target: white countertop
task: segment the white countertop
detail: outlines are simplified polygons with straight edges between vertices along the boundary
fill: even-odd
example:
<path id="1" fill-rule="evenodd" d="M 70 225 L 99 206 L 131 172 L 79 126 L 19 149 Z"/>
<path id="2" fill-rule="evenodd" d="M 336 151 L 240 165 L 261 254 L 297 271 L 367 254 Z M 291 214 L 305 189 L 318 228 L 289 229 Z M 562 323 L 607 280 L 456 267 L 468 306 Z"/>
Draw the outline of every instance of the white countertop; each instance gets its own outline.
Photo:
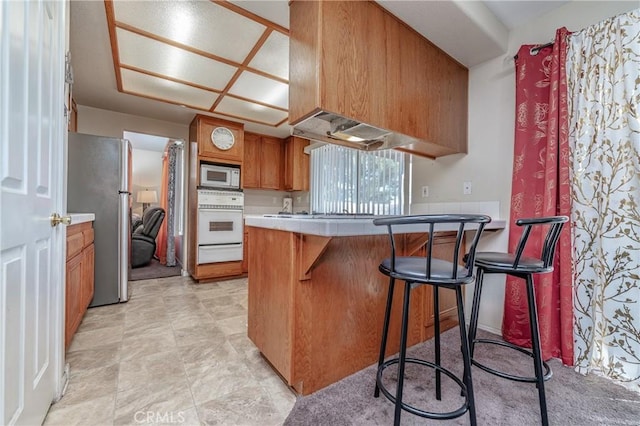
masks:
<path id="1" fill-rule="evenodd" d="M 91 213 L 68 213 L 68 214 L 71 218 L 71 224 L 69 225 L 82 224 L 80 223 L 90 222 L 95 220 L 95 214 Z"/>
<path id="2" fill-rule="evenodd" d="M 348 217 L 344 218 L 318 218 L 304 215 L 288 217 L 271 217 L 260 215 L 245 215 L 245 225 L 250 226 L 306 234 L 324 236 L 347 236 L 380 235 L 387 233 L 387 228 L 383 226 L 377 226 L 373 224 L 373 217 L 359 218 Z M 496 229 L 504 229 L 506 224 L 505 220 L 495 219 L 485 226 L 485 230 Z M 407 233 L 426 231 L 424 225 L 408 225 L 403 227 L 403 231 Z M 437 232 L 458 230 L 455 224 L 444 224 L 436 227 Z"/>

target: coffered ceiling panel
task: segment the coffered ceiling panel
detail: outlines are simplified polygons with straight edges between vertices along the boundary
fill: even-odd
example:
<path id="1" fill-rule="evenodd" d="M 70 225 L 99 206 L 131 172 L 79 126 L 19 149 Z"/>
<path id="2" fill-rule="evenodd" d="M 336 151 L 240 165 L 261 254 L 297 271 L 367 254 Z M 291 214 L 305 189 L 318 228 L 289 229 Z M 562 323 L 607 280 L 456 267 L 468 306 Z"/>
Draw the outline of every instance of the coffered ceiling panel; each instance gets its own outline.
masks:
<path id="1" fill-rule="evenodd" d="M 242 8 L 242 2 L 232 3 L 225 1 L 148 1 L 104 0 L 112 51 L 117 88 L 121 92 L 185 106 L 206 113 L 212 113 L 276 127 L 288 119 L 288 60 L 289 38 L 287 29 Z"/>
<path id="2" fill-rule="evenodd" d="M 250 121 L 262 124 L 267 124 L 276 127 L 280 124 L 288 119 L 288 112 L 286 112 L 265 106 L 237 99 L 228 96 L 223 98 L 221 102 L 217 105 L 216 111 L 232 117 L 242 117 Z"/>
<path id="3" fill-rule="evenodd" d="M 274 58 L 288 58 L 289 46 L 289 37 L 281 33 L 273 31 L 267 40 L 249 64 L 250 67 L 266 71 L 266 72 L 288 81 L 289 71 L 289 60 L 274 60 Z"/>
<path id="4" fill-rule="evenodd" d="M 239 63 L 243 61 L 265 30 L 265 26 L 209 1 L 161 1 L 157 2 L 141 1 L 114 1 L 114 8 L 116 21 L 128 24 L 141 30 L 175 42 L 195 48 Z"/>
<path id="5" fill-rule="evenodd" d="M 251 72 L 243 72 L 228 92 L 231 94 L 248 99 L 259 99 L 264 103 L 287 110 L 288 106 L 288 85 L 256 74 Z"/>
<path id="6" fill-rule="evenodd" d="M 119 42 L 120 64 L 124 67 L 131 67 L 144 70 L 157 75 L 162 75 L 186 82 L 190 82 L 208 88 L 220 91 L 224 89 L 229 80 L 234 74 L 237 68 L 185 50 L 118 28 L 117 35 Z"/>
<path id="7" fill-rule="evenodd" d="M 215 93 L 165 79 L 126 69 L 121 70 L 123 91 L 127 93 L 134 94 L 150 98 L 164 100 L 171 103 L 188 106 L 199 109 L 207 109 L 216 99 L 219 96 Z"/>

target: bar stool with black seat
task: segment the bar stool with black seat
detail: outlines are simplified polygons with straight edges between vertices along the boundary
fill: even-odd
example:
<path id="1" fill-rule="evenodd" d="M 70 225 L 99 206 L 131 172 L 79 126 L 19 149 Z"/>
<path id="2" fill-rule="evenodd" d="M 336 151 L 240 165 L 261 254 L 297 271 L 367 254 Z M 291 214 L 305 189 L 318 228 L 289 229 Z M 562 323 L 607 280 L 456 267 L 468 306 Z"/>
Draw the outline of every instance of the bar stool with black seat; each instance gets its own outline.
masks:
<path id="1" fill-rule="evenodd" d="M 457 215 L 427 215 L 378 218 L 373 221 L 374 225 L 387 226 L 391 244 L 391 256 L 383 260 L 379 266 L 379 270 L 390 278 L 374 396 L 378 397 L 380 392 L 395 405 L 394 425 L 399 425 L 402 410 L 429 419 L 444 420 L 460 417 L 468 411 L 471 425 L 476 425 L 476 418 L 471 375 L 470 354 L 463 307 L 462 286 L 473 281 L 473 264 L 476 247 L 485 226 L 492 219 L 485 215 Z M 464 402 L 460 408 L 449 412 L 430 412 L 402 402 L 405 367 L 405 363 L 419 364 L 435 370 L 436 399 L 441 400 L 441 374 L 444 374 L 460 386 Z M 420 285 L 433 285 L 434 302 L 435 362 L 412 358 L 406 358 L 408 324 L 411 290 Z M 442 367 L 440 360 L 440 339 L 439 298 L 438 291 L 440 287 L 452 289 L 456 292 L 457 307 L 464 372 L 462 380 L 449 370 Z M 397 279 L 405 281 L 399 353 L 398 357 L 384 361 L 391 313 L 395 281 Z M 427 231 L 429 235 L 425 256 L 401 256 L 396 253 L 395 234 Z M 436 258 L 432 256 L 433 251 L 434 231 L 451 230 L 457 232 L 454 246 L 451 255 L 451 261 Z M 398 363 L 398 375 L 395 395 L 388 391 L 383 382 L 383 371 L 388 367 Z M 464 239 L 465 231 L 473 229 L 477 231 L 469 247 L 464 266 L 459 264 L 459 255 Z"/>
<path id="2" fill-rule="evenodd" d="M 538 390 L 542 424 L 548 426 L 548 419 L 544 383 L 551 378 L 552 372 L 548 364 L 542 361 L 539 332 L 538 319 L 535 297 L 533 275 L 551 272 L 554 268 L 553 264 L 555 251 L 563 226 L 569 219 L 565 216 L 520 219 L 516 221 L 516 225 L 524 227 L 521 237 L 514 253 L 486 252 L 478 252 L 475 256 L 475 266 L 478 268 L 469 329 L 469 344 L 472 360 L 472 364 L 491 374 L 513 381 L 535 383 Z M 511 343 L 499 340 L 476 338 L 480 301 L 484 275 L 493 273 L 506 274 L 524 279 L 526 284 L 532 349 L 528 350 Z M 477 343 L 498 345 L 516 350 L 533 358 L 535 377 L 519 376 L 496 370 L 482 363 L 474 357 L 474 350 Z M 530 235 L 534 227 L 548 226 L 540 256 L 532 257 L 524 255 Z"/>

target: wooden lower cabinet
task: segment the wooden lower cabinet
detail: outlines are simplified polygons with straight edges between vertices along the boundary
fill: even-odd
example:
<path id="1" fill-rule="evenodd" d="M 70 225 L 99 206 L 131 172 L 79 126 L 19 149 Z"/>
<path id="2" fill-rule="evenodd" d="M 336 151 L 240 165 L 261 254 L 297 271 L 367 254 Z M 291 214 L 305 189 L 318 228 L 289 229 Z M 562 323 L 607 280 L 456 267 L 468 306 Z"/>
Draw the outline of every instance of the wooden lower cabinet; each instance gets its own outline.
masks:
<path id="1" fill-rule="evenodd" d="M 456 295 L 453 289 L 439 288 L 440 320 L 442 330 L 446 330 L 458 324 Z M 451 255 L 455 246 L 456 233 L 440 233 L 434 241 L 433 248 L 435 258 L 447 259 L 451 260 Z M 434 336 L 434 317 L 433 294 L 435 287 L 427 286 L 428 294 L 424 293 L 425 319 L 425 325 L 428 336 Z M 425 251 L 423 246 L 418 253 L 424 255 Z M 463 253 L 459 255 L 459 259 L 463 258 Z"/>
<path id="2" fill-rule="evenodd" d="M 65 350 L 70 346 L 73 336 L 77 330 L 88 307 L 93 297 L 94 291 L 94 261 L 95 257 L 94 244 L 94 234 L 91 221 L 67 227 L 67 248 L 65 290 Z"/>
<path id="3" fill-rule="evenodd" d="M 245 228 L 243 235 L 243 251 L 242 270 L 243 274 L 248 272 L 248 263 L 249 249 L 249 245 L 248 240 L 249 242 L 248 232 L 245 226 L 244 230 Z"/>
<path id="4" fill-rule="evenodd" d="M 248 335 L 269 362 L 296 392 L 307 395 L 327 386 L 376 362 L 378 357 L 389 279 L 378 271 L 379 262 L 389 255 L 388 235 L 337 237 L 324 237 L 248 226 L 251 253 L 260 253 L 260 257 L 249 254 L 248 277 Z M 408 346 L 433 338 L 432 287 L 424 285 L 412 290 L 408 337 Z M 400 324 L 404 284 L 399 282 L 395 289 L 386 355 L 397 353 L 399 346 Z M 418 253 L 429 239 L 428 234 L 404 234 L 397 239 L 397 249 L 405 255 Z M 448 296 L 441 306 L 442 313 L 450 317 L 451 307 Z M 443 248 L 454 241 L 443 236 L 437 249 Z M 442 331 L 454 326 L 456 321 L 442 321 Z"/>

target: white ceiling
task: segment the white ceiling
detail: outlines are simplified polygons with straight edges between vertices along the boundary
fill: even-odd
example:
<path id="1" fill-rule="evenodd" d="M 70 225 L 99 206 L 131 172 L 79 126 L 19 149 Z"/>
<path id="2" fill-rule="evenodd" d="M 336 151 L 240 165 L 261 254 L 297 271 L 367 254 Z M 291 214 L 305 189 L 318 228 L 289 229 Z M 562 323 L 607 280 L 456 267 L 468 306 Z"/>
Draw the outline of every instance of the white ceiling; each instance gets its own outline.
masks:
<path id="1" fill-rule="evenodd" d="M 118 27 L 116 32 L 119 43 L 119 60 L 128 64 L 128 68 L 119 68 L 121 85 L 127 93 L 118 92 L 104 1 L 71 1 L 70 44 L 74 74 L 74 99 L 81 105 L 185 124 L 190 123 L 196 112 L 244 122 L 246 130 L 282 137 L 290 135 L 290 129 L 286 122 L 277 127 L 272 124 L 281 122 L 282 110 L 269 108 L 268 114 L 252 117 L 247 120 L 235 117 L 248 116 L 242 99 L 256 95 L 264 78 L 254 73 L 242 73 L 219 104 L 222 115 L 206 112 L 215 100 L 224 82 L 215 81 L 234 71 L 221 63 L 215 73 L 198 73 L 203 65 L 188 67 L 181 76 L 188 76 L 207 88 L 214 88 L 214 92 L 204 90 L 167 80 L 162 80 L 165 84 L 158 84 L 161 76 L 170 75 L 169 66 L 162 61 L 181 49 L 146 40 Z M 508 31 L 563 4 L 568 1 L 427 1 L 379 0 L 380 4 L 464 65 L 470 67 L 505 53 Z M 114 5 L 116 19 L 142 28 L 146 31 L 172 31 L 176 28 L 163 28 L 163 20 L 172 15 L 171 8 L 179 2 L 157 2 L 158 12 L 136 11 L 144 2 L 115 0 Z M 264 0 L 260 1 L 234 1 L 230 3 L 286 29 L 289 21 L 287 0 Z M 273 75 L 283 72 L 282 61 L 288 62 L 288 58 L 270 58 L 257 55 L 249 65 Z M 241 49 L 245 52 L 232 61 L 243 63 L 247 43 L 255 43 L 255 35 L 249 35 L 255 23 L 245 22 L 242 29 L 246 29 L 248 41 L 233 35 L 225 44 L 232 47 L 230 54 Z M 201 43 L 207 43 L 206 32 L 211 23 L 200 15 L 201 26 L 191 29 L 193 34 L 197 34 Z M 286 95 L 269 101 L 277 108 L 287 108 L 288 99 Z M 184 50 L 182 56 L 191 57 L 191 64 L 207 60 Z M 141 75 L 134 70 L 139 67 L 150 67 L 155 75 Z M 150 97 L 172 97 L 173 104 L 150 99 Z M 456 28 L 455 38 L 451 36 L 451 28 Z M 129 93 L 137 93 L 148 97 L 143 97 Z"/>

